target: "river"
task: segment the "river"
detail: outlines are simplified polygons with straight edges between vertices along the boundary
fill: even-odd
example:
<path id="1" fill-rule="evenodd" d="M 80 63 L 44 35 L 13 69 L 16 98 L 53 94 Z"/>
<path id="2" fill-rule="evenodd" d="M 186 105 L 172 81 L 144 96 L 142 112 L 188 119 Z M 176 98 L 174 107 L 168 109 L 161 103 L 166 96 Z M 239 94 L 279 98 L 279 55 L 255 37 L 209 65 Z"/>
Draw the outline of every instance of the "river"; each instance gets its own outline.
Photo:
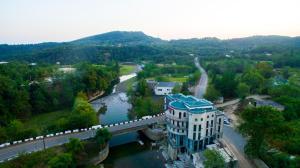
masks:
<path id="1" fill-rule="evenodd" d="M 157 168 L 164 167 L 164 159 L 158 149 L 151 149 L 151 141 L 138 132 L 133 132 L 135 133 L 130 133 L 113 137 L 110 141 L 110 152 L 108 157 L 103 163 L 104 167 L 119 168 L 139 168 L 141 167 L 146 168 L 150 168 L 154 167 Z M 137 73 L 133 73 L 128 75 L 124 75 L 120 77 L 120 82 L 115 88 L 112 94 L 99 99 L 94 100 L 91 104 L 97 112 L 102 105 L 103 107 L 103 102 L 107 107 L 107 111 L 99 116 L 100 122 L 102 124 L 108 124 L 120 122 L 129 120 L 128 110 L 131 108 L 131 104 L 128 102 L 128 98 L 125 92 L 125 86 L 121 87 L 124 83 L 130 79 L 135 77 Z M 143 146 L 137 142 L 140 140 L 145 144 Z"/>

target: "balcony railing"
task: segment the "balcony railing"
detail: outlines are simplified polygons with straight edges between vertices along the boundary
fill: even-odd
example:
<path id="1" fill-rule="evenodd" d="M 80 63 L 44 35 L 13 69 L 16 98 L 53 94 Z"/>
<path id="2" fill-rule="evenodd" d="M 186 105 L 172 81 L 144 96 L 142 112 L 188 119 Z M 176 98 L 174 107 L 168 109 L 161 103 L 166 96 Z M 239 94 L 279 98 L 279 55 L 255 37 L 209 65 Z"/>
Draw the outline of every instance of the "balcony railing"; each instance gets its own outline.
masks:
<path id="1" fill-rule="evenodd" d="M 188 118 L 186 117 L 182 117 L 180 118 L 173 115 L 168 112 L 167 111 L 166 116 L 167 118 L 178 121 L 188 121 Z"/>

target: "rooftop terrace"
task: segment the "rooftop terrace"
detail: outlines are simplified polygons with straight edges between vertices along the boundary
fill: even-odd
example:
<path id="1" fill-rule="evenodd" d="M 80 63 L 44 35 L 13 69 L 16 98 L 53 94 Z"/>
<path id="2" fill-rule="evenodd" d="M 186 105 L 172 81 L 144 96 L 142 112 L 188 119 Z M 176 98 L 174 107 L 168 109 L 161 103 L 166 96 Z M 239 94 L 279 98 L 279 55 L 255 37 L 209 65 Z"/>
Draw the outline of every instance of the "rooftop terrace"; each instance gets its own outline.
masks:
<path id="1" fill-rule="evenodd" d="M 170 101 L 170 106 L 176 109 L 182 110 L 186 110 L 193 113 L 201 113 L 205 112 L 209 109 L 210 110 L 214 109 L 213 104 L 211 102 L 204 99 L 199 99 L 193 96 L 186 96 L 182 94 L 169 94 L 171 95 L 167 95 L 167 97 Z"/>

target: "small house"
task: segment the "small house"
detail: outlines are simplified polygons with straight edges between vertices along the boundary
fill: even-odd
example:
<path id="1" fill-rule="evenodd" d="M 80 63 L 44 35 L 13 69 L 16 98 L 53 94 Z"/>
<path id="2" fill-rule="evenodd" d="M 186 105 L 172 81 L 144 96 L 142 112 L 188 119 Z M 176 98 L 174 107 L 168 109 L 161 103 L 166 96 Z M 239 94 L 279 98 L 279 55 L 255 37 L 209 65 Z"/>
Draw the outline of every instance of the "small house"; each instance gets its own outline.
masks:
<path id="1" fill-rule="evenodd" d="M 154 88 L 154 91 L 155 95 L 164 95 L 171 94 L 173 90 L 173 89 L 176 85 L 176 83 L 174 82 L 157 82 L 157 83 Z"/>

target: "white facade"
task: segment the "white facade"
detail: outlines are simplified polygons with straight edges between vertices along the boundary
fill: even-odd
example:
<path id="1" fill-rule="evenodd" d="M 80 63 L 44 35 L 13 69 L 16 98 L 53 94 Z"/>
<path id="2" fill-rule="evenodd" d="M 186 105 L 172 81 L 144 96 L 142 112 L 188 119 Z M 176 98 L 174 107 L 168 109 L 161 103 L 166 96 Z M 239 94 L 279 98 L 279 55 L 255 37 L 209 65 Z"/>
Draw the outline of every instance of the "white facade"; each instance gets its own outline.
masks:
<path id="1" fill-rule="evenodd" d="M 155 95 L 167 95 L 172 93 L 174 86 L 175 88 L 176 83 L 172 82 L 159 82 L 155 85 L 154 90 Z"/>
<path id="2" fill-rule="evenodd" d="M 178 153 L 185 153 L 192 154 L 196 152 L 200 151 L 206 148 L 206 145 L 213 144 L 214 140 L 218 139 L 222 137 L 223 131 L 224 113 L 216 109 L 212 103 L 204 99 L 198 99 L 192 96 L 185 96 L 181 94 L 177 94 L 173 95 L 171 94 L 167 96 L 166 95 L 165 104 L 168 135 L 169 149 L 169 154 L 172 159 L 176 159 Z"/>
<path id="3" fill-rule="evenodd" d="M 154 89 L 155 95 L 167 95 L 172 93 L 173 87 L 158 87 L 156 85 Z"/>

